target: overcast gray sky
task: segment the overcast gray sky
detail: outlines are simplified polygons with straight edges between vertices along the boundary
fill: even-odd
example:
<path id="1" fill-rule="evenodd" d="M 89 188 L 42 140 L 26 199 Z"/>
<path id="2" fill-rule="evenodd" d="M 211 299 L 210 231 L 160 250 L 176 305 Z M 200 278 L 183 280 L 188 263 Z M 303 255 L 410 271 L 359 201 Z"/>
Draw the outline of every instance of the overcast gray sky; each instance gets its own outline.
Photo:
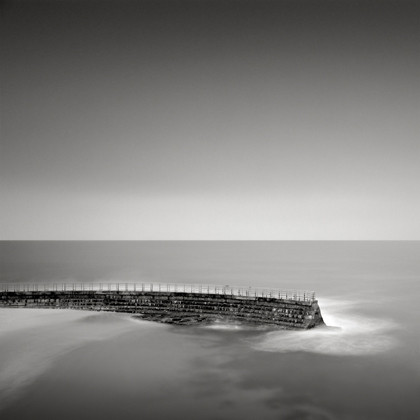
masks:
<path id="1" fill-rule="evenodd" d="M 195 0 L 149 1 L 32 1 L 7 1 L 2 4 L 1 147 L 1 239 L 420 239 L 419 13 L 418 2 L 396 1 L 240 1 Z"/>

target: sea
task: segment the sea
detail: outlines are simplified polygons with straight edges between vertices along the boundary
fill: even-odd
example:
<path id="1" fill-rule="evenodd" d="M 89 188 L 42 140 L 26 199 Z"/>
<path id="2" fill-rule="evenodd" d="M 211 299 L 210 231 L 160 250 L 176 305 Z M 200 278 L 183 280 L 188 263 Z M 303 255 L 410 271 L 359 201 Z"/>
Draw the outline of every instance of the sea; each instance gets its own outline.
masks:
<path id="1" fill-rule="evenodd" d="M 219 322 L 209 326 L 174 326 L 135 319 L 128 314 L 52 309 L 18 309 L 0 308 L 0 416 L 2 420 L 57 419 L 68 420 L 149 419 L 258 420 L 364 420 L 420 420 L 420 241 L 1 241 L 0 246 L 0 274 L 2 283 L 53 283 L 142 282 L 196 284 L 213 284 L 308 290 L 315 291 L 327 328 L 297 331 Z"/>

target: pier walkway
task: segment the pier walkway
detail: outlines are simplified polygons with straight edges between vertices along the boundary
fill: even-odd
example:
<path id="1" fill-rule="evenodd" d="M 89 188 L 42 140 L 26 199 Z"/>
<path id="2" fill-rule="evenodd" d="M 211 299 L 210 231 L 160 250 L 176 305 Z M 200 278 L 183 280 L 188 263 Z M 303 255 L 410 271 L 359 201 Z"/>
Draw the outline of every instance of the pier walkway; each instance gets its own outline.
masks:
<path id="1" fill-rule="evenodd" d="M 0 285 L 0 308 L 35 308 L 72 309 L 131 313 L 137 317 L 153 321 L 183 325 L 199 324 L 223 321 L 243 322 L 261 325 L 272 325 L 289 329 L 308 329 L 324 323 L 314 292 L 304 291 L 218 285 L 159 283 L 84 283 L 38 284 L 9 283 Z"/>
<path id="2" fill-rule="evenodd" d="M 127 283 L 122 283 L 17 283 L 0 283 L 0 292 L 39 292 L 44 291 L 67 292 L 85 292 L 89 291 L 104 292 L 158 292 L 183 293 L 215 295 L 222 295 L 244 297 L 255 297 L 270 298 L 282 300 L 292 300 L 302 302 L 315 302 L 315 292 L 311 291 L 293 290 L 253 287 L 222 285 L 198 284 L 160 283 Z"/>

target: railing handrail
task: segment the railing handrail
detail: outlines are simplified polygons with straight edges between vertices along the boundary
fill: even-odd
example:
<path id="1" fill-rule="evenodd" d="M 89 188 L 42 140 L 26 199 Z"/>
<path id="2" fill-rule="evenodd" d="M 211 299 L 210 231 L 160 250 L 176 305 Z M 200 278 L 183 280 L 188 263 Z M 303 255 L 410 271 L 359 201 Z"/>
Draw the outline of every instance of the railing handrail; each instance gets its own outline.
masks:
<path id="1" fill-rule="evenodd" d="M 227 285 L 166 283 L 144 282 L 140 283 L 126 282 L 109 283 L 107 282 L 95 283 L 47 283 L 43 284 L 39 283 L 0 283 L 0 292 L 19 292 L 42 291 L 95 291 L 104 292 L 111 291 L 142 292 L 160 292 L 193 293 L 210 294 L 229 295 L 241 297 L 262 297 L 278 299 L 311 302 L 315 301 L 315 291 L 258 287 L 235 286 Z"/>

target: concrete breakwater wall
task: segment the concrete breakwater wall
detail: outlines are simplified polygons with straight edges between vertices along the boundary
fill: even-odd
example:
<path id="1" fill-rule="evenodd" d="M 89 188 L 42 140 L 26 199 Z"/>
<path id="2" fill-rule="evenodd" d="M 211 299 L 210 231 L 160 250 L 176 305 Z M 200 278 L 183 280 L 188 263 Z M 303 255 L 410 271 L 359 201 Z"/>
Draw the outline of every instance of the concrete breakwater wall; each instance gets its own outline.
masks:
<path id="1" fill-rule="evenodd" d="M 239 321 L 257 324 L 275 325 L 289 329 L 307 329 L 323 324 L 321 312 L 316 300 L 309 300 L 303 301 L 297 300 L 255 296 L 240 296 L 204 293 L 137 291 L 80 291 L 45 290 L 41 291 L 0 291 L 0 307 L 31 308 L 51 308 L 122 312 L 134 314 L 144 319 L 175 324 L 192 324 L 213 322 L 218 319 L 232 321 Z"/>

